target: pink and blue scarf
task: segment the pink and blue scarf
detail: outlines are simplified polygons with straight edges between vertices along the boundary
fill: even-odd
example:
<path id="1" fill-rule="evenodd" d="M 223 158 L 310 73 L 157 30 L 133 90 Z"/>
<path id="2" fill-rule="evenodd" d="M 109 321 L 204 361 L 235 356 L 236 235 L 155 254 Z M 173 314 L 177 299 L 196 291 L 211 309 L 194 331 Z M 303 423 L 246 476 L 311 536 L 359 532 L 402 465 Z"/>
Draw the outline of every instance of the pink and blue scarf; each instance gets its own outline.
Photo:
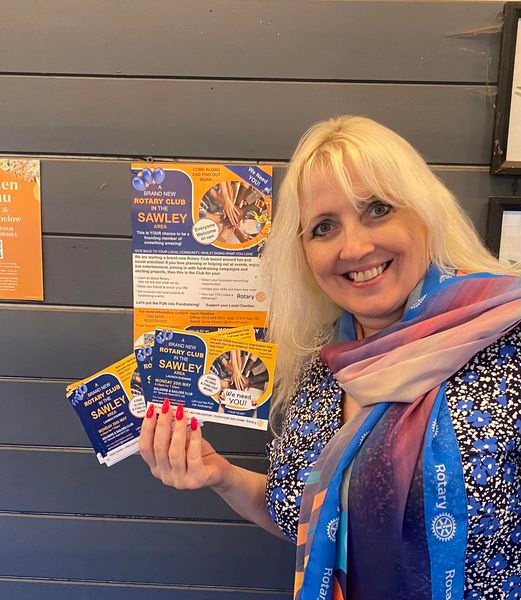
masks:
<path id="1" fill-rule="evenodd" d="M 298 528 L 295 600 L 395 600 L 400 599 L 459 600 L 463 598 L 468 509 L 461 459 L 444 392 L 447 379 L 465 365 L 471 357 L 505 334 L 521 321 L 521 278 L 483 273 L 450 277 L 432 266 L 415 292 L 417 299 L 407 307 L 401 321 L 378 334 L 359 341 L 355 340 L 351 325 L 350 341 L 326 346 L 320 353 L 344 391 L 354 398 L 361 408 L 333 437 L 318 459 L 304 489 Z M 346 313 L 342 318 L 344 330 L 353 318 Z"/>

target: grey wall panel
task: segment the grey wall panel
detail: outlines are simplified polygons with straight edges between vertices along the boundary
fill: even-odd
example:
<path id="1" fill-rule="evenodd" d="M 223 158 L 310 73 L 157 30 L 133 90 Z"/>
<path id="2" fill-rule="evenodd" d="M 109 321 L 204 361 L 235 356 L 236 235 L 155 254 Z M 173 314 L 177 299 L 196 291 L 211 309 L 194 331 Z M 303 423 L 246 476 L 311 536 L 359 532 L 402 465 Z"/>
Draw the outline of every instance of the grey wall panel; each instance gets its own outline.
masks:
<path id="1" fill-rule="evenodd" d="M 161 588 L 151 585 L 136 585 L 114 584 L 108 583 L 104 585 L 94 583 L 62 581 L 35 581 L 0 577 L 0 597 L 12 600 L 90 600 L 149 600 L 291 600 L 293 594 L 271 590 L 248 590 L 228 588 L 222 589 L 212 588 L 203 588 L 176 586 L 165 586 Z"/>
<path id="2" fill-rule="evenodd" d="M 131 216 L 130 211 L 132 192 L 130 181 L 130 162 L 124 162 L 100 160 L 57 160 L 41 160 L 42 200 L 42 231 L 50 233 L 72 233 L 106 235 L 131 235 Z"/>
<path id="3" fill-rule="evenodd" d="M 440 169 L 434 171 L 455 195 L 461 205 L 470 216 L 480 236 L 484 239 L 486 234 L 489 196 L 516 195 L 521 188 L 521 177 L 507 176 L 491 176 L 487 170 L 471 171 L 467 169 Z"/>
<path id="4" fill-rule="evenodd" d="M 165 486 L 151 475 L 147 466 L 139 456 L 134 456 L 110 468 L 100 465 L 94 455 L 89 453 L 25 450 L 13 450 L 0 448 L 0 479 L 2 483 L 2 493 L 0 497 L 0 512 L 16 511 L 38 513 L 83 514 L 105 516 L 124 516 L 157 518 L 242 521 L 241 517 L 231 510 L 220 497 L 209 489 L 181 491 Z M 252 458 L 233 458 L 232 462 L 244 468 L 258 472 L 266 472 L 266 460 Z M 31 493 L 26 493 L 29 484 Z"/>
<path id="5" fill-rule="evenodd" d="M 81 73 L 155 76 L 317 79 L 397 80 L 479 82 L 494 81 L 496 77 L 499 35 L 496 18 L 502 7 L 501 2 L 446 2 L 442 4 L 435 2 L 331 2 L 292 0 L 218 0 L 191 2 L 151 0 L 144 12 L 143 4 L 135 0 L 126 1 L 124 11 L 117 0 L 97 0 L 86 3 L 71 2 L 66 11 L 59 0 L 42 4 L 36 0 L 20 0 L 15 4 L 4 0 L 2 4 L 3 22 L 0 38 L 0 71 L 15 73 Z"/>
<path id="6" fill-rule="evenodd" d="M 0 420 L 0 445 L 44 446 L 91 447 L 88 439 L 74 410 L 69 405 L 64 395 L 66 382 L 14 379 L 0 379 L 0 395 L 3 414 L 12 416 Z M 204 423 L 204 436 L 219 452 L 231 454 L 242 453 L 264 455 L 266 443 L 272 438 L 269 433 L 221 424 Z M 92 454 L 88 461 L 96 460 Z"/>
<path id="7" fill-rule="evenodd" d="M 138 520 L 119 520 L 84 518 L 56 518 L 0 514 L 0 575 L 145 582 L 206 585 L 291 590 L 293 577 L 294 546 L 269 534 L 254 526 L 243 524 L 186 524 L 173 521 L 145 522 Z"/>
<path id="8" fill-rule="evenodd" d="M 0 329 L 3 343 L 0 347 L 0 376 L 40 377 L 47 378 L 80 379 L 94 373 L 128 354 L 132 351 L 132 316 L 129 311 L 119 310 L 60 310 L 43 307 L 37 308 L 4 308 L 0 312 Z"/>
<path id="9" fill-rule="evenodd" d="M 42 225 L 44 232 L 53 233 L 96 235 L 131 235 L 130 210 L 131 190 L 129 184 L 130 162 L 110 160 L 57 160 L 42 160 L 43 201 L 42 206 Z M 480 232 L 484 235 L 486 228 L 486 207 L 489 195 L 514 195 L 517 189 L 521 189 L 521 177 L 509 176 L 491 176 L 485 168 L 453 167 L 434 167 L 434 171 L 455 194 L 472 217 Z M 275 199 L 285 168 L 278 165 L 274 170 L 274 193 Z"/>
<path id="10" fill-rule="evenodd" d="M 66 382 L 14 379 L 0 379 L 0 393 L 2 412 L 13 417 L 0 419 L 0 445 L 9 445 L 36 446 L 91 447 L 88 439 L 74 410 L 69 406 L 64 394 Z M 248 454 L 265 455 L 265 447 L 272 437 L 269 433 L 221 424 L 204 423 L 204 436 L 219 452 L 230 454 Z M 95 460 L 93 454 L 90 460 Z"/>
<path id="11" fill-rule="evenodd" d="M 59 446 L 67 446 L 90 447 L 90 443 L 76 414 L 65 398 L 65 382 L 51 382 L 39 380 L 28 381 L 15 379 L 0 379 L 0 394 L 2 410 L 13 418 L 0 420 L 0 444 Z"/>
<path id="12" fill-rule="evenodd" d="M 131 241 L 123 239 L 75 238 L 65 237 L 44 237 L 43 242 L 45 303 L 53 304 L 128 307 L 132 307 L 132 270 Z"/>
<path id="13" fill-rule="evenodd" d="M 1 76 L 0 153 L 47 153 L 171 157 L 284 160 L 290 156 L 296 141 L 307 127 L 316 121 L 337 114 L 365 114 L 396 130 L 417 147 L 429 162 L 445 164 L 488 164 L 491 152 L 493 105 L 489 95 L 495 93 L 495 87 L 463 85 L 422 85 L 277 82 L 252 81 L 176 80 L 62 77 L 58 78 Z"/>

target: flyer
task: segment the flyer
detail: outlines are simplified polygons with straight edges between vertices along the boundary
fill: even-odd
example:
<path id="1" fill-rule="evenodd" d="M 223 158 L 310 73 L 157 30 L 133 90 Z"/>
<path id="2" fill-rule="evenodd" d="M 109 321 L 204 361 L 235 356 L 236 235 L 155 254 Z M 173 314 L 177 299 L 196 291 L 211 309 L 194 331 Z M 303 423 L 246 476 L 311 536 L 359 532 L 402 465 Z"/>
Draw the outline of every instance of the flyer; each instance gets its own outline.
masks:
<path id="1" fill-rule="evenodd" d="M 184 329 L 189 326 L 232 327 L 247 325 L 262 328 L 265 323 L 267 303 L 267 289 L 260 276 L 260 256 L 271 226 L 272 204 L 272 167 L 266 165 L 165 163 L 135 163 L 131 165 L 132 199 L 134 314 L 134 337 L 136 341 L 146 332 L 160 328 Z"/>
<path id="2" fill-rule="evenodd" d="M 43 280 L 41 226 L 40 178 L 40 160 L 27 159 L 0 158 L 0 299 L 33 300 L 43 300 Z"/>
<path id="3" fill-rule="evenodd" d="M 151 382 L 152 393 L 151 401 L 159 407 L 166 398 L 174 398 L 183 405 L 188 415 L 207 421 L 217 422 L 263 430 L 267 429 L 276 358 L 276 345 L 220 335 L 212 335 L 179 330 L 157 330 L 152 355 Z"/>
<path id="4" fill-rule="evenodd" d="M 151 374 L 153 350 L 156 332 L 152 331 L 143 334 L 135 345 L 135 353 L 138 372 L 141 379 L 145 401 L 150 402 L 152 397 Z M 227 328 L 188 328 L 203 333 L 212 334 L 218 336 L 224 336 L 255 341 L 255 331 L 253 327 L 249 326 L 245 326 L 231 329 Z M 170 325 L 171 329 L 175 327 L 175 322 Z"/>
<path id="5" fill-rule="evenodd" d="M 66 395 L 81 421 L 100 462 L 110 466 L 138 451 L 138 441 L 142 420 L 145 414 L 146 406 L 134 353 L 91 376 L 66 387 Z"/>

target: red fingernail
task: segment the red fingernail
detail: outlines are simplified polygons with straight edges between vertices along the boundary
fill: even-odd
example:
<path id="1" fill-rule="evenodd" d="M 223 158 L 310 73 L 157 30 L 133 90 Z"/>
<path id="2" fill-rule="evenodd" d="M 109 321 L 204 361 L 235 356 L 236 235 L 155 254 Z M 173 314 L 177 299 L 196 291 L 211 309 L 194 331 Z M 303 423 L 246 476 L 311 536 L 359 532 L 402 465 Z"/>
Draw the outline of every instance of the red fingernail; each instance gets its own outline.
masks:
<path id="1" fill-rule="evenodd" d="M 183 405 L 181 404 L 180 403 L 177 407 L 176 414 L 176 418 L 177 420 L 181 420 L 183 417 Z"/>
<path id="2" fill-rule="evenodd" d="M 150 404 L 150 406 L 148 408 L 146 415 L 147 418 L 151 418 L 154 415 L 155 409 L 153 404 Z"/>
<path id="3" fill-rule="evenodd" d="M 162 408 L 162 413 L 165 414 L 169 411 L 170 407 L 170 400 L 167 398 L 166 398 L 163 403 Z"/>
<path id="4" fill-rule="evenodd" d="M 191 418 L 190 426 L 192 431 L 195 431 L 197 428 L 197 419 L 194 417 Z"/>

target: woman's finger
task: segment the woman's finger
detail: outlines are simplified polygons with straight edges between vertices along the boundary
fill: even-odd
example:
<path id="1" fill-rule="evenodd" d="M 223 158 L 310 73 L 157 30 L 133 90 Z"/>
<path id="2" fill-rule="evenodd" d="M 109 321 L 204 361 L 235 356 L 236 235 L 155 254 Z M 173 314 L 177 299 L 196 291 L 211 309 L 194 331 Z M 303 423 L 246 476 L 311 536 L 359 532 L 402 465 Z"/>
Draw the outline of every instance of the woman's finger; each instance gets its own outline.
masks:
<path id="1" fill-rule="evenodd" d="M 151 469 L 155 469 L 156 465 L 153 444 L 157 418 L 156 417 L 154 404 L 150 404 L 145 417 L 142 423 L 139 441 L 139 448 L 141 456 Z"/>
<path id="2" fill-rule="evenodd" d="M 162 406 L 161 411 L 157 419 L 153 446 L 156 465 L 159 471 L 162 475 L 166 475 L 170 470 L 170 466 L 168 454 L 172 432 L 171 433 L 173 411 L 172 410 L 169 399 L 165 399 Z"/>
<path id="3" fill-rule="evenodd" d="M 179 404 L 176 409 L 174 430 L 171 439 L 168 455 L 171 471 L 176 481 L 180 482 L 185 479 L 186 473 L 186 418 L 184 414 L 183 404 Z"/>
<path id="4" fill-rule="evenodd" d="M 186 453 L 187 475 L 192 481 L 202 484 L 201 478 L 202 478 L 204 466 L 202 455 L 202 438 L 201 429 L 195 417 L 192 417 L 190 421 L 190 435 Z"/>

